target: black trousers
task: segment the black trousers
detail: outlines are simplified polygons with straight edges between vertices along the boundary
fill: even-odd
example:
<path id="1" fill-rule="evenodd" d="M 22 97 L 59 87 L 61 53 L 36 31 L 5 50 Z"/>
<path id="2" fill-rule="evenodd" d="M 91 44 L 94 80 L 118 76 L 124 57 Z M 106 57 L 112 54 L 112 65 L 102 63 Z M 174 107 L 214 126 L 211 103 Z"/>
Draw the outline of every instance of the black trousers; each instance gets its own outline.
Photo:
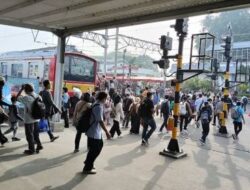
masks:
<path id="1" fill-rule="evenodd" d="M 201 137 L 204 142 L 206 141 L 206 137 L 208 136 L 209 132 L 209 124 L 211 123 L 207 122 L 202 122 L 202 126 L 203 130 L 202 133 L 202 137 Z"/>
<path id="2" fill-rule="evenodd" d="M 85 163 L 85 165 L 83 169 L 87 171 L 89 171 L 93 169 L 94 163 L 94 162 L 98 156 L 100 154 L 103 147 L 103 140 L 101 139 L 95 139 L 88 137 L 88 153 L 86 159 L 84 163 Z"/>
<path id="3" fill-rule="evenodd" d="M 38 147 L 42 146 L 40 141 L 39 134 L 39 129 L 37 121 L 36 123 L 26 124 L 25 125 L 25 131 L 26 139 L 28 143 L 28 149 L 33 152 L 35 151 L 35 142 L 37 143 L 37 147 Z"/>
<path id="4" fill-rule="evenodd" d="M 137 114 L 133 114 L 132 116 L 131 114 L 131 128 L 130 132 L 135 134 L 139 134 L 140 126 L 140 118 Z"/>
<path id="5" fill-rule="evenodd" d="M 180 118 L 180 133 L 182 131 L 183 127 L 183 121 L 184 123 L 184 130 L 188 129 L 187 128 L 187 127 L 189 120 L 188 121 L 189 117 L 186 115 L 181 115 Z"/>
<path id="6" fill-rule="evenodd" d="M 126 129 L 127 128 L 130 120 L 130 113 L 128 112 L 123 113 L 125 114 L 125 117 L 123 121 L 123 125 Z"/>
<path id="7" fill-rule="evenodd" d="M 113 125 L 110 131 L 111 137 L 113 137 L 115 133 L 116 131 L 117 133 L 117 135 L 120 136 L 121 134 L 120 125 L 119 127 L 119 122 L 115 120 L 113 120 Z"/>
<path id="8" fill-rule="evenodd" d="M 8 140 L 3 134 L 1 130 L 1 126 L 0 128 L 0 143 L 3 144 L 7 142 Z"/>
<path id="9" fill-rule="evenodd" d="M 82 132 L 78 130 L 77 131 L 75 138 L 75 150 L 79 150 L 79 146 L 82 134 Z"/>
<path id="10" fill-rule="evenodd" d="M 234 124 L 235 135 L 238 136 L 239 132 L 240 133 L 242 129 L 242 122 L 237 122 L 235 121 L 233 122 Z"/>
<path id="11" fill-rule="evenodd" d="M 68 109 L 62 108 L 62 117 L 64 120 L 64 127 L 67 128 L 69 127 L 69 118 Z"/>

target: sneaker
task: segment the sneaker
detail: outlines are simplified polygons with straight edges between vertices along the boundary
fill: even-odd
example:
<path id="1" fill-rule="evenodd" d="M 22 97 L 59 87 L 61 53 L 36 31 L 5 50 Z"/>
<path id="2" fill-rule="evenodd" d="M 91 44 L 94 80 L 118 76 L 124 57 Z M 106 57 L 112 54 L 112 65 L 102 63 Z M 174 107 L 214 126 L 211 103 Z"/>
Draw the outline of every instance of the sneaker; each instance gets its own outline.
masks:
<path id="1" fill-rule="evenodd" d="M 143 142 L 145 146 L 148 146 L 149 144 L 147 140 L 143 138 L 142 140 L 142 144 Z"/>
<path id="2" fill-rule="evenodd" d="M 204 140 L 200 138 L 199 140 L 201 144 L 201 145 L 205 145 L 205 141 Z"/>
<path id="3" fill-rule="evenodd" d="M 79 152 L 79 149 L 75 149 L 74 152 L 75 153 Z"/>
<path id="4" fill-rule="evenodd" d="M 234 134 L 232 134 L 233 139 L 236 140 L 236 135 Z"/>
<path id="5" fill-rule="evenodd" d="M 54 137 L 51 139 L 51 142 L 53 142 L 60 137 L 58 136 Z"/>
<path id="6" fill-rule="evenodd" d="M 36 154 L 37 153 L 41 152 L 39 151 L 43 149 L 43 146 L 37 146 L 36 150 Z"/>
<path id="7" fill-rule="evenodd" d="M 89 175 L 92 175 L 97 173 L 95 169 L 91 169 L 93 170 L 83 170 L 82 173 L 87 175 L 91 174 Z"/>
<path id="8" fill-rule="evenodd" d="M 32 155 L 36 152 L 29 150 L 25 150 L 23 153 L 27 155 Z"/>
<path id="9" fill-rule="evenodd" d="M 19 141 L 22 140 L 16 137 L 12 137 L 12 141 Z"/>
<path id="10" fill-rule="evenodd" d="M 8 143 L 8 139 L 6 137 L 2 139 L 1 143 L 2 147 L 7 141 Z"/>

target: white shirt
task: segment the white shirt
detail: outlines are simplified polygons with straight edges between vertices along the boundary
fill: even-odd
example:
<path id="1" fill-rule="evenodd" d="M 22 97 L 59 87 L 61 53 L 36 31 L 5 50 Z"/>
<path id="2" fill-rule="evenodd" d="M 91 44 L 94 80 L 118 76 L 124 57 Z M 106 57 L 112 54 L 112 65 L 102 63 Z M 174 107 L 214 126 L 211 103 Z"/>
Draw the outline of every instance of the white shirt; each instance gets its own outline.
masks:
<path id="1" fill-rule="evenodd" d="M 201 105 L 204 101 L 203 98 L 200 98 L 195 101 L 196 112 L 198 112 L 201 107 Z"/>
<path id="2" fill-rule="evenodd" d="M 122 103 L 121 102 L 119 103 L 115 106 L 115 114 L 116 112 L 114 120 L 118 121 L 119 123 L 120 119 L 120 118 L 124 118 L 124 114 L 122 106 Z"/>

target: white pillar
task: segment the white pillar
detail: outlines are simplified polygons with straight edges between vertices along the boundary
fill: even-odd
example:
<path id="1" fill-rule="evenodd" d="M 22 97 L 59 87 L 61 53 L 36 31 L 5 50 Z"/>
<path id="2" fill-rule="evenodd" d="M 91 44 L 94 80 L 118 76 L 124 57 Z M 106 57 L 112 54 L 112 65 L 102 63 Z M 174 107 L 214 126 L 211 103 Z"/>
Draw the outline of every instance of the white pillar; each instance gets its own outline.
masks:
<path id="1" fill-rule="evenodd" d="M 117 67 L 118 63 L 117 63 L 118 49 L 119 37 L 118 39 L 119 32 L 119 28 L 116 28 L 116 33 L 115 48 L 115 76 L 117 76 Z"/>
<path id="2" fill-rule="evenodd" d="M 104 74 L 106 77 L 107 67 L 107 58 L 108 44 L 108 29 L 105 29 L 105 41 L 104 56 Z"/>
<path id="3" fill-rule="evenodd" d="M 61 108 L 62 96 L 63 79 L 64 73 L 64 62 L 65 44 L 65 37 L 58 37 L 58 41 L 57 52 L 56 66 L 54 86 L 54 101 L 58 108 Z M 58 122 L 60 121 L 60 116 L 58 113 L 53 119 L 53 121 Z"/>

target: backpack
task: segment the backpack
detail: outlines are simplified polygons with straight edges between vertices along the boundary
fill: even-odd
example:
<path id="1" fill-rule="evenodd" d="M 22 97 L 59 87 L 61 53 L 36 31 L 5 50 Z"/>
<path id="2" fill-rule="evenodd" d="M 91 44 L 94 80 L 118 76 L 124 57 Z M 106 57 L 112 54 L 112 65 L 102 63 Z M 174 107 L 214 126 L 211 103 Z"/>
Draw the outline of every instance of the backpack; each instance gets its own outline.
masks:
<path id="1" fill-rule="evenodd" d="M 187 114 L 186 103 L 187 102 L 182 102 L 180 105 L 180 115 L 186 115 Z"/>
<path id="2" fill-rule="evenodd" d="M 95 106 L 99 105 L 101 104 L 95 104 L 89 108 L 86 109 L 82 114 L 82 115 L 79 120 L 76 126 L 77 131 L 79 131 L 83 133 L 86 133 L 94 122 L 94 120 L 91 124 L 90 120 L 92 115 L 92 111 Z"/>
<path id="3" fill-rule="evenodd" d="M 165 114 L 169 114 L 169 109 L 170 111 L 169 105 L 169 101 L 165 101 L 167 102 L 163 102 L 161 106 L 161 113 Z"/>
<path id="4" fill-rule="evenodd" d="M 46 109 L 45 105 L 43 101 L 39 96 L 35 98 L 35 97 L 31 95 L 35 100 L 33 102 L 31 108 L 31 113 L 32 111 L 31 115 L 33 119 L 41 119 L 45 117 Z"/>
<path id="5" fill-rule="evenodd" d="M 235 107 L 231 109 L 231 118 L 234 120 L 236 120 L 240 118 L 240 115 L 237 109 L 237 107 Z"/>
<path id="6" fill-rule="evenodd" d="M 201 112 L 201 116 L 200 119 L 201 117 L 201 122 L 204 123 L 209 123 L 209 111 L 207 110 Z"/>

